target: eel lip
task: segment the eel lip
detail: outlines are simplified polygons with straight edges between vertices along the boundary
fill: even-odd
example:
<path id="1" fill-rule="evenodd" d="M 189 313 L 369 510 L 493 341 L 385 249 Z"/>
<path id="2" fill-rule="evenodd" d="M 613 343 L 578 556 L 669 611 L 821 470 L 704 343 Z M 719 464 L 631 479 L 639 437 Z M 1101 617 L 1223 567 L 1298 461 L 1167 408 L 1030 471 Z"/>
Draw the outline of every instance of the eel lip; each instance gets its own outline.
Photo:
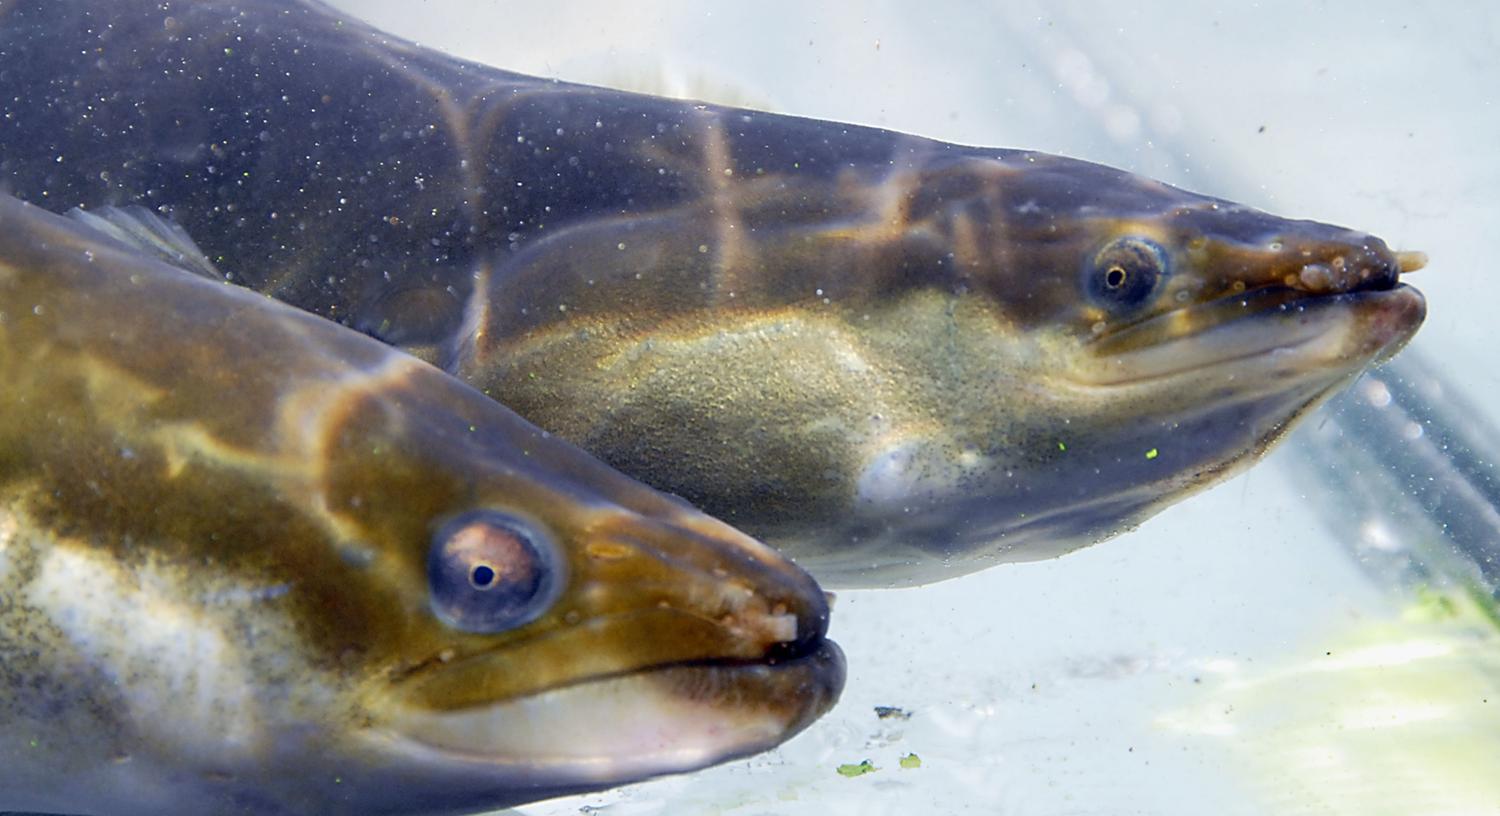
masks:
<path id="1" fill-rule="evenodd" d="M 845 659 L 834 642 L 821 639 L 795 654 L 772 656 L 763 661 L 709 660 L 663 665 L 592 678 L 500 703 L 441 711 L 400 708 L 383 730 L 411 753 L 426 753 L 428 760 L 474 766 L 500 774 L 523 772 L 532 783 L 542 782 L 562 788 L 594 788 L 691 770 L 770 749 L 806 728 L 836 703 L 845 680 Z"/>
<path id="2" fill-rule="evenodd" d="M 1389 358 L 1407 343 L 1425 319 L 1425 301 L 1419 291 L 1403 283 L 1392 288 L 1363 290 L 1315 296 L 1290 288 L 1268 287 L 1171 312 L 1099 338 L 1089 346 L 1099 363 L 1087 380 L 1093 385 L 1121 385 L 1163 380 L 1230 366 L 1236 375 L 1323 376 L 1330 371 L 1347 371 Z"/>

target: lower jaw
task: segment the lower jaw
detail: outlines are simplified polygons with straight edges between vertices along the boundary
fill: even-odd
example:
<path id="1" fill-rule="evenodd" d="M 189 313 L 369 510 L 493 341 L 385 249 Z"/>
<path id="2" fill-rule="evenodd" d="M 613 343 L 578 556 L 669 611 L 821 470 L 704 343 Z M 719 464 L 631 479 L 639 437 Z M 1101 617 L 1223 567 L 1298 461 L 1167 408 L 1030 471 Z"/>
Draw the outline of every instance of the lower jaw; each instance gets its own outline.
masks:
<path id="1" fill-rule="evenodd" d="M 452 711 L 409 711 L 395 716 L 387 729 L 402 745 L 433 760 L 476 766 L 475 770 L 523 770 L 532 783 L 545 778 L 560 786 L 592 788 L 621 784 L 663 774 L 686 772 L 770 749 L 801 731 L 832 707 L 842 690 L 845 659 L 835 643 L 823 639 L 802 655 L 774 662 L 698 662 L 665 666 L 581 682 L 490 707 Z"/>
<path id="2" fill-rule="evenodd" d="M 1280 307 L 1259 308 L 1180 338 L 1111 353 L 1107 349 L 1121 340 L 1103 341 L 1100 370 L 1086 380 L 1090 386 L 1147 385 L 1164 388 L 1167 379 L 1185 380 L 1222 371 L 1240 383 L 1264 379 L 1271 389 L 1289 377 L 1335 380 L 1341 375 L 1390 358 L 1410 340 L 1425 318 L 1425 301 L 1419 291 L 1404 285 L 1391 290 L 1359 292 L 1291 301 Z"/>

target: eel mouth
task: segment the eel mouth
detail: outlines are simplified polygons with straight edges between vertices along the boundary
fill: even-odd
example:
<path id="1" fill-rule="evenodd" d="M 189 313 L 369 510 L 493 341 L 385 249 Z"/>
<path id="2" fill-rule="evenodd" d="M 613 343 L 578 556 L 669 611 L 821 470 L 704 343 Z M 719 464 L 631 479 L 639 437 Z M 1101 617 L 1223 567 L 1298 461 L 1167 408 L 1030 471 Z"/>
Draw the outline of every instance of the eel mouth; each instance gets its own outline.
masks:
<path id="1" fill-rule="evenodd" d="M 1253 382 L 1282 378 L 1337 378 L 1393 356 L 1413 336 L 1425 318 L 1425 300 L 1419 291 L 1403 283 L 1384 288 L 1373 288 L 1329 294 L 1311 294 L 1305 289 L 1273 285 L 1185 307 L 1137 323 L 1091 341 L 1088 348 L 1096 362 L 1083 374 L 1089 385 L 1114 386 L 1175 381 L 1212 371 Z"/>
<path id="2" fill-rule="evenodd" d="M 425 755 L 427 760 L 481 767 L 502 775 L 523 771 L 531 782 L 561 787 L 613 785 L 669 773 L 683 772 L 767 750 L 800 732 L 835 704 L 844 684 L 846 662 L 834 642 L 819 638 L 779 645 L 762 660 L 700 660 L 653 666 L 588 678 L 502 702 L 450 710 L 399 708 L 381 730 L 408 752 Z"/>

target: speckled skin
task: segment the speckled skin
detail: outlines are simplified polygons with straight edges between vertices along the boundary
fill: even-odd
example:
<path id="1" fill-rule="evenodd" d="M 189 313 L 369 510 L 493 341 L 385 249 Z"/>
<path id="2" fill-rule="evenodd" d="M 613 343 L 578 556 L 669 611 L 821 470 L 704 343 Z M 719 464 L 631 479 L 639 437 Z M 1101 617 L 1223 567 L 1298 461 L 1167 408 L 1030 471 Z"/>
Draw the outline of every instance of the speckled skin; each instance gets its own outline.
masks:
<path id="1" fill-rule="evenodd" d="M 789 552 L 827 584 L 882 585 L 933 581 L 999 562 L 1049 557 L 1107 538 L 1252 461 L 1308 409 L 1377 358 L 1394 353 L 1422 321 L 1421 296 L 1397 283 L 1401 262 L 1377 238 L 1338 227 L 1288 220 L 1097 165 L 1026 151 L 958 146 L 880 130 L 636 95 L 527 77 L 461 61 L 390 38 L 320 6 L 288 0 L 183 3 L 11 0 L 0 28 L 0 112 L 8 126 L 0 185 L 51 209 L 141 202 L 178 220 L 231 279 L 426 356 L 531 419 L 648 483 L 679 495 Z M 1159 243 L 1168 266 L 1149 302 L 1118 311 L 1089 298 L 1087 281 L 1097 252 L 1122 235 Z M 1170 374 L 1115 379 L 1147 342 L 1178 363 Z"/>
<path id="2" fill-rule="evenodd" d="M 812 579 L 769 548 L 616 472 L 424 363 L 347 329 L 252 292 L 164 266 L 58 216 L 0 195 L 0 657 L 0 810 L 129 815 L 469 813 L 696 767 L 768 748 L 830 708 L 844 679 L 839 650 L 825 640 L 827 603 Z M 563 590 L 534 622 L 494 633 L 458 632 L 431 611 L 426 564 L 433 536 L 449 519 L 478 510 L 505 512 L 555 548 Z"/>

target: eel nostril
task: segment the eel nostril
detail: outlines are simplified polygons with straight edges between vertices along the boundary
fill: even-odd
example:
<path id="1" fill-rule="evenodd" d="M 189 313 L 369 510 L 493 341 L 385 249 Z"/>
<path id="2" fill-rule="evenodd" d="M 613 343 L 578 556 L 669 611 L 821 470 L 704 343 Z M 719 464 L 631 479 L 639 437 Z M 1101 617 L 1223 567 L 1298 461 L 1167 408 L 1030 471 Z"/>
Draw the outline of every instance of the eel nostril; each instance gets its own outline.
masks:
<path id="1" fill-rule="evenodd" d="M 1428 262 L 1428 257 L 1425 252 L 1417 251 L 1396 251 L 1394 257 L 1400 274 L 1408 274 L 1424 268 Z"/>

